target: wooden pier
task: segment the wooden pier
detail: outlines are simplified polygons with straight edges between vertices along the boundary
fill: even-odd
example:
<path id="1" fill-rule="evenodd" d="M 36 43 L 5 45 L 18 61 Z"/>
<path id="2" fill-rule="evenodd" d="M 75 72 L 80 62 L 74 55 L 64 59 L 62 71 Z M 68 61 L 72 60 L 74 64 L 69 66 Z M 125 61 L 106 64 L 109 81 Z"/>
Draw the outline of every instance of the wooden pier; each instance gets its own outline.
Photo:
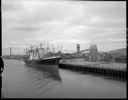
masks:
<path id="1" fill-rule="evenodd" d="M 112 63 L 108 62 L 93 62 L 85 61 L 81 59 L 74 59 L 76 60 L 72 59 L 74 60 L 61 60 L 59 63 L 59 68 L 71 69 L 76 70 L 84 71 L 97 74 L 110 76 L 111 77 L 121 78 L 125 79 L 126 77 L 126 63 L 114 63 L 110 62 Z"/>

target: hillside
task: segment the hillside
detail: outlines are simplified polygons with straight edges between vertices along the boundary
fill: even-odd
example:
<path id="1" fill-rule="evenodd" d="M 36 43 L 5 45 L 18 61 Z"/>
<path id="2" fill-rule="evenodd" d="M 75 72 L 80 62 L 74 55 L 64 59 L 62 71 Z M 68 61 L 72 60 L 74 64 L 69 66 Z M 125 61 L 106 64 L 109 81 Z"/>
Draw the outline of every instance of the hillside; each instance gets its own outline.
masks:
<path id="1" fill-rule="evenodd" d="M 109 51 L 107 52 L 112 54 L 114 53 L 117 53 L 121 55 L 126 56 L 127 52 L 126 53 L 126 48 L 122 48 L 120 49 Z"/>

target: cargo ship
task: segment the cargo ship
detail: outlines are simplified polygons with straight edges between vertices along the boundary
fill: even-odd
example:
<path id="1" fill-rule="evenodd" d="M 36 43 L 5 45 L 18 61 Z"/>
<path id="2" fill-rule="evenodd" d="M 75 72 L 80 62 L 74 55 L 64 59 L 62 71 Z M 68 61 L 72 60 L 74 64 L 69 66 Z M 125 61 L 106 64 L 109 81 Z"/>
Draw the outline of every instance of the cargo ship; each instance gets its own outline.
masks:
<path id="1" fill-rule="evenodd" d="M 45 65 L 49 64 L 56 65 L 58 64 L 60 59 L 61 59 L 61 52 L 59 49 L 58 52 L 55 52 L 54 47 L 52 47 L 52 50 L 49 46 L 49 45 L 42 46 L 42 44 L 39 45 L 41 46 L 36 47 L 38 46 L 33 46 L 31 45 L 30 49 L 26 49 L 26 55 L 28 55 L 28 59 L 24 59 L 25 64 L 31 64 L 36 65 L 34 64 L 38 65 L 37 64 L 41 65 Z"/>

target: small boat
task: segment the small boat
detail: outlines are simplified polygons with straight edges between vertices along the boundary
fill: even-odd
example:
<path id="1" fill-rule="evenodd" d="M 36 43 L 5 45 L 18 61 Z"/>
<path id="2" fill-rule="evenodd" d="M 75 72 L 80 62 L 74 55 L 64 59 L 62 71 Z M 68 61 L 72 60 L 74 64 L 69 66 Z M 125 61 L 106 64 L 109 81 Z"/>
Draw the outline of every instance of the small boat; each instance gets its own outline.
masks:
<path id="1" fill-rule="evenodd" d="M 27 54 L 29 58 L 28 59 L 24 59 L 25 64 L 34 64 L 45 65 L 50 64 L 54 65 L 58 64 L 60 59 L 61 59 L 60 52 L 60 51 L 56 53 L 52 50 L 51 52 L 50 49 L 47 45 L 47 48 L 46 46 L 44 47 L 43 48 L 41 43 L 40 46 L 41 47 L 37 47 L 31 46 L 29 50 L 28 48 L 26 51 L 26 55 Z"/>

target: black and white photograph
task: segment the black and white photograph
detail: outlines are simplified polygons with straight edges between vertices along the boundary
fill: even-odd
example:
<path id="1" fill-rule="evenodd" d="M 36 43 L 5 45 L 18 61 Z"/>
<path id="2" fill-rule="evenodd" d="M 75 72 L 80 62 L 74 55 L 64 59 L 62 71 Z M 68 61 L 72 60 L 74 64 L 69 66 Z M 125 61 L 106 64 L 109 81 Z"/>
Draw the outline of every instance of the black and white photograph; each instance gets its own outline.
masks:
<path id="1" fill-rule="evenodd" d="M 126 50 L 127 46 L 126 32 L 127 34 L 126 21 L 126 1 L 104 1 L 74 0 L 1 0 L 1 40 L 1 62 L 0 62 L 2 66 L 1 71 L 1 81 L 2 85 L 1 90 L 1 98 L 57 98 L 70 98 L 94 99 L 98 98 L 109 99 L 125 99 L 127 96 L 126 72 L 127 66 L 127 54 Z"/>

